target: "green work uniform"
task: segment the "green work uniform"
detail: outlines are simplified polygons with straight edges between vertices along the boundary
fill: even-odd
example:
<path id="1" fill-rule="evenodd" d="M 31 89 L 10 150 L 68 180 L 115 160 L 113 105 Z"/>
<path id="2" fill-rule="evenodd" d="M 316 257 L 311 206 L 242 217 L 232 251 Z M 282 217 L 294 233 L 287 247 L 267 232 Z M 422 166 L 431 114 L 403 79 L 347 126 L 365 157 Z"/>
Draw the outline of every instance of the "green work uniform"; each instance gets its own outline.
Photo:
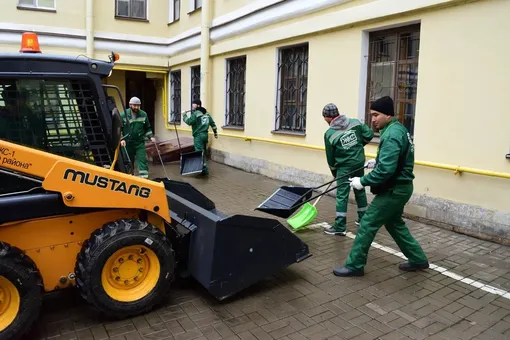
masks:
<path id="1" fill-rule="evenodd" d="M 325 132 L 324 137 L 325 148 L 327 161 L 333 176 L 337 178 L 336 201 L 336 217 L 333 229 L 337 232 L 346 232 L 346 218 L 350 187 L 348 180 L 349 177 L 360 177 L 364 175 L 364 169 L 365 157 L 364 146 L 371 141 L 374 135 L 373 131 L 365 124 L 356 119 L 350 119 L 344 115 L 341 115 L 331 121 L 329 129 Z M 362 218 L 367 208 L 367 199 L 365 190 L 354 190 L 355 197 L 357 205 L 358 221 Z"/>
<path id="2" fill-rule="evenodd" d="M 123 136 L 125 136 L 129 133 L 126 139 L 126 149 L 132 165 L 134 165 L 136 158 L 138 170 L 138 176 L 144 178 L 148 178 L 148 165 L 145 145 L 145 141 L 153 137 L 153 134 L 148 117 L 146 112 L 140 109 L 133 117 L 131 109 L 127 109 L 125 112 L 121 113 L 121 116 L 123 124 Z M 130 128 L 130 132 L 126 123 L 125 125 L 125 116 L 129 122 Z"/>
<path id="3" fill-rule="evenodd" d="M 191 126 L 192 130 L 192 135 L 194 139 L 194 147 L 195 151 L 202 151 L 203 163 L 203 167 L 202 174 L 206 175 L 210 173 L 209 172 L 205 155 L 208 141 L 208 130 L 210 126 L 213 130 L 214 134 L 217 135 L 217 127 L 214 120 L 208 112 L 204 109 L 202 111 L 199 109 L 193 111 L 189 117 L 183 115 L 183 121 L 187 124 Z"/>
<path id="4" fill-rule="evenodd" d="M 381 132 L 380 143 L 377 153 L 375 170 L 360 178 L 362 186 L 371 186 L 371 191 L 375 196 L 362 219 L 351 251 L 344 266 L 351 270 L 362 270 L 366 264 L 369 249 L 380 227 L 384 225 L 389 233 L 395 241 L 403 254 L 407 257 L 410 264 L 425 264 L 428 260 L 421 247 L 410 233 L 402 217 L 404 207 L 411 197 L 413 192 L 414 146 L 408 131 L 395 117 Z"/>

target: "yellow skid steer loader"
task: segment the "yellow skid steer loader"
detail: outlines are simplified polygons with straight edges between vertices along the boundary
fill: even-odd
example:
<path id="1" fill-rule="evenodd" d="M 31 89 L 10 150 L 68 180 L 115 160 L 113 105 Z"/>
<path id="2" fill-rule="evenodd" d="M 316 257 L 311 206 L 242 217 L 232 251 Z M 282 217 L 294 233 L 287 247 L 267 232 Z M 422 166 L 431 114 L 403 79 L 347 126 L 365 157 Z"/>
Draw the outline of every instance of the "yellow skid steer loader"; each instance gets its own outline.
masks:
<path id="1" fill-rule="evenodd" d="M 118 88 L 101 82 L 111 74 L 119 55 L 112 52 L 109 62 L 85 58 L 41 54 L 36 33 L 23 33 L 21 53 L 0 54 L 0 339 L 17 339 L 27 333 L 38 318 L 44 293 L 68 288 L 77 289 L 83 298 L 101 313 L 116 318 L 126 318 L 149 311 L 168 293 L 175 277 L 190 277 L 198 281 L 218 300 L 223 300 L 288 266 L 311 256 L 307 245 L 276 220 L 243 215 L 226 216 L 217 210 L 213 202 L 187 182 L 159 178 L 148 180 L 127 174 L 126 162 L 119 150 L 123 122 L 108 90 L 116 91 L 124 109 L 125 104 Z"/>

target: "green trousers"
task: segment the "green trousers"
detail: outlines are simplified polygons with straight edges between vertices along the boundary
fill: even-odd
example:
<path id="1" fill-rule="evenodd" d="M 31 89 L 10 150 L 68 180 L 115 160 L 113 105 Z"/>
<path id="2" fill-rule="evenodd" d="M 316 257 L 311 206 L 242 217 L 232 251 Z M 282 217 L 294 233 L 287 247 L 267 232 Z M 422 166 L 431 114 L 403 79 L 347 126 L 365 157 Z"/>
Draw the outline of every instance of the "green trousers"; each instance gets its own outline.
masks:
<path id="1" fill-rule="evenodd" d="M 126 142 L 126 149 L 128 153 L 129 158 L 133 167 L 134 167 L 135 161 L 136 160 L 138 171 L 138 176 L 142 178 L 148 178 L 149 173 L 148 172 L 148 164 L 145 146 L 145 144 L 142 140 L 142 142 Z"/>
<path id="2" fill-rule="evenodd" d="M 362 177 L 364 174 L 364 168 L 352 174 L 350 174 L 348 178 L 346 175 L 353 171 L 353 169 L 339 169 L 336 176 L 337 180 L 337 185 L 341 185 L 336 190 L 336 218 L 333 227 L 336 231 L 346 232 L 346 221 L 348 202 L 350 190 L 350 185 L 348 179 L 350 177 Z M 367 209 L 368 203 L 365 189 L 361 190 L 353 189 L 357 206 L 358 221 L 361 221 Z"/>
<path id="3" fill-rule="evenodd" d="M 384 225 L 389 233 L 395 241 L 403 254 L 407 257 L 410 264 L 422 264 L 428 261 L 421 247 L 411 234 L 402 217 L 404 207 L 412 195 L 413 189 L 413 184 L 398 184 L 392 189 L 382 194 L 375 196 L 362 219 L 352 248 L 345 265 L 348 269 L 357 270 L 364 268 L 366 264 L 369 249 L 379 229 Z"/>
<path id="4" fill-rule="evenodd" d="M 206 151 L 209 135 L 208 137 L 208 133 L 200 133 L 195 136 L 194 137 L 194 150 L 197 151 L 202 151 L 203 153 L 203 167 L 202 174 L 206 174 L 205 175 L 209 174 L 209 170 L 207 164 L 206 155 Z"/>

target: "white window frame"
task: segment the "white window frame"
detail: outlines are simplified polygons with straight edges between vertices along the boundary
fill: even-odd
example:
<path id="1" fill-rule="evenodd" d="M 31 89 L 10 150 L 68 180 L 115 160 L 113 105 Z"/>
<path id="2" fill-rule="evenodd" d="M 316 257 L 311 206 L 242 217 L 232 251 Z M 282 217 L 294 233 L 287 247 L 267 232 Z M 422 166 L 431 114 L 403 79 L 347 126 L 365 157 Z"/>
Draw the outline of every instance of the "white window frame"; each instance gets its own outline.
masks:
<path id="1" fill-rule="evenodd" d="M 150 0 L 145 0 L 146 4 L 146 18 L 142 19 L 143 18 L 139 18 L 127 16 L 119 16 L 117 13 L 117 6 L 118 0 L 115 0 L 114 9 L 114 17 L 118 19 L 135 20 L 144 20 L 149 21 L 149 16 Z"/>
<path id="2" fill-rule="evenodd" d="M 53 7 L 45 7 L 39 6 L 39 0 L 32 0 L 33 4 L 32 5 L 28 4 L 20 4 L 20 0 L 16 1 L 18 2 L 17 6 L 19 7 L 26 8 L 45 9 L 52 10 L 56 10 L 56 0 L 53 0 Z"/>
<path id="3" fill-rule="evenodd" d="M 180 19 L 180 15 L 182 0 L 169 0 L 169 18 L 168 23 L 172 23 Z M 179 1 L 179 9 L 178 7 L 179 12 L 176 16 L 175 9 L 175 2 L 178 1 Z"/>

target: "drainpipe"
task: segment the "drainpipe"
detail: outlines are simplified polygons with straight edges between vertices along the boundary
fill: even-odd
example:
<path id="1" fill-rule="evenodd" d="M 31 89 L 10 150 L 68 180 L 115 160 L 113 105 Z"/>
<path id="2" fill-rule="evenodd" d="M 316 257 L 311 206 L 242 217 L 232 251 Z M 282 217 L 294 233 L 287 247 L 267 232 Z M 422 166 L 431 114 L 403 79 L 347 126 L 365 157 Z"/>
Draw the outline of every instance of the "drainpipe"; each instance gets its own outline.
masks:
<path id="1" fill-rule="evenodd" d="M 94 58 L 94 0 L 86 0 L 86 55 L 90 58 Z"/>
<path id="2" fill-rule="evenodd" d="M 209 86 L 209 80 L 210 42 L 210 37 L 211 13 L 210 6 L 211 0 L 202 0 L 201 19 L 201 59 L 200 63 L 201 67 L 201 76 L 200 97 L 203 106 L 207 108 L 209 104 L 208 100 Z"/>

